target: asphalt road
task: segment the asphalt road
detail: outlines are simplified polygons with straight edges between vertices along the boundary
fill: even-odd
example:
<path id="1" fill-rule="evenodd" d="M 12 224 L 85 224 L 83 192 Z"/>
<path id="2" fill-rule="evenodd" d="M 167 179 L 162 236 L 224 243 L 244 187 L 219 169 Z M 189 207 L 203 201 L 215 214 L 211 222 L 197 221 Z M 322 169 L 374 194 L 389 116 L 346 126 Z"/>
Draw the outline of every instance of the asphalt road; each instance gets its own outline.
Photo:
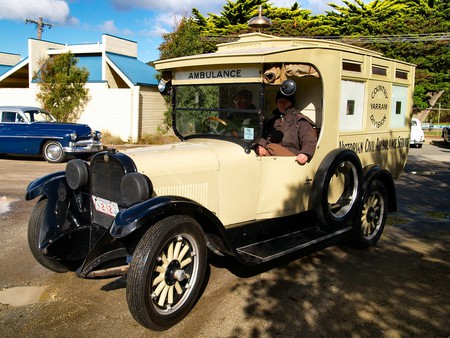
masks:
<path id="1" fill-rule="evenodd" d="M 21 299 L 34 287 L 38 287 L 39 297 L 28 305 L 0 305 L 0 337 L 272 337 L 450 337 L 450 331 L 450 170 L 450 148 L 441 142 L 424 145 L 422 149 L 412 149 L 403 175 L 396 182 L 399 211 L 389 215 L 388 224 L 377 246 L 364 250 L 357 250 L 342 242 L 306 256 L 292 257 L 255 271 L 241 269 L 232 261 L 214 261 L 211 266 L 208 283 L 198 303 L 185 320 L 166 332 L 154 332 L 145 329 L 135 322 L 128 310 L 125 297 L 126 278 L 87 280 L 78 278 L 72 273 L 58 274 L 41 267 L 32 257 L 27 244 L 27 223 L 35 201 L 24 201 L 24 191 L 30 181 L 46 173 L 64 169 L 64 164 L 49 164 L 41 160 L 17 158 L 0 158 L 0 304 L 9 290 L 15 299 Z M 3 210 L 9 204 L 9 211 Z"/>

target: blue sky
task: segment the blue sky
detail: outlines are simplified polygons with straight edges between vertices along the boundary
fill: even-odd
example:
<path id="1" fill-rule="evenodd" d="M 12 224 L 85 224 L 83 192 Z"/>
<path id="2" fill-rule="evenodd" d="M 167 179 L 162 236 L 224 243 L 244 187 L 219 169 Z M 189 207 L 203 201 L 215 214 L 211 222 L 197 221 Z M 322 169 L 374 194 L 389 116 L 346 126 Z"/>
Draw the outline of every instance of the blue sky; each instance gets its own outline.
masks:
<path id="1" fill-rule="evenodd" d="M 158 47 L 162 41 L 161 34 L 173 31 L 177 19 L 184 15 L 190 15 L 193 7 L 197 8 L 205 17 L 209 13 L 220 13 L 227 0 L 101 0 L 97 1 L 85 0 L 0 0 L 0 52 L 19 54 L 23 58 L 28 56 L 27 44 L 28 38 L 37 38 L 37 30 L 35 24 L 25 24 L 26 19 L 37 20 L 42 16 L 44 22 L 52 24 L 52 28 L 45 27 L 42 38 L 43 40 L 67 44 L 97 43 L 101 41 L 102 34 L 109 34 L 138 42 L 138 59 L 144 62 L 155 60 L 159 57 Z M 299 0 L 298 2 L 302 8 L 311 10 L 315 15 L 331 8 L 325 4 L 329 2 L 340 3 L 340 1 L 317 0 Z M 290 7 L 296 1 L 286 0 L 272 0 L 269 2 L 278 7 Z"/>

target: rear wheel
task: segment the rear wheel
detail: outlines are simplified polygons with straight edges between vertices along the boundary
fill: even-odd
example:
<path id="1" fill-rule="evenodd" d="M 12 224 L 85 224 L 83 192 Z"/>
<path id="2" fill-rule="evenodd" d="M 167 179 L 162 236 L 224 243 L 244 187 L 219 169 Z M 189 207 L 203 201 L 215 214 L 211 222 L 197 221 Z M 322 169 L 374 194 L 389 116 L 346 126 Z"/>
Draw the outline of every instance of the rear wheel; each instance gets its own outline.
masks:
<path id="1" fill-rule="evenodd" d="M 375 245 L 379 239 L 381 235 L 385 225 L 387 217 L 387 192 L 385 186 L 379 180 L 373 180 L 370 184 L 364 197 L 361 212 L 354 230 L 355 240 L 355 244 L 359 247 L 364 248 Z"/>
<path id="2" fill-rule="evenodd" d="M 44 255 L 43 251 L 40 248 L 40 231 L 43 225 L 45 214 L 47 208 L 48 200 L 46 199 L 41 199 L 35 205 L 30 218 L 28 226 L 28 241 L 30 249 L 34 257 L 40 264 L 46 268 L 55 272 L 65 272 L 69 271 L 68 267 L 62 264 L 55 259 L 50 258 Z"/>
<path id="3" fill-rule="evenodd" d="M 128 274 L 127 281 L 127 300 L 130 311 L 133 316 L 141 325 L 154 330 L 164 330 L 174 325 L 183 319 L 193 307 L 202 289 L 207 263 L 207 256 L 205 236 L 199 224 L 192 218 L 185 216 L 172 216 L 158 222 L 145 233 L 135 250 Z"/>
<path id="4" fill-rule="evenodd" d="M 60 163 L 64 161 L 66 156 L 62 146 L 59 142 L 55 141 L 47 141 L 44 145 L 42 153 L 44 158 L 49 162 L 52 163 Z"/>

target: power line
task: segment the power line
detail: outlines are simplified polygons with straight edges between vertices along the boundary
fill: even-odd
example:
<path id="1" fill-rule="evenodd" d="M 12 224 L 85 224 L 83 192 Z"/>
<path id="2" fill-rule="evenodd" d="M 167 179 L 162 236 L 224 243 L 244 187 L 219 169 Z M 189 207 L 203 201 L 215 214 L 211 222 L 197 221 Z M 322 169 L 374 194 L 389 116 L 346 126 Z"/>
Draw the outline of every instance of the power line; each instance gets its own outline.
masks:
<path id="1" fill-rule="evenodd" d="M 42 17 L 38 17 L 40 18 L 36 21 L 37 20 L 26 19 L 26 24 L 31 23 L 36 25 L 37 29 L 37 37 L 40 41 L 42 38 L 42 34 L 45 26 L 49 26 L 49 30 L 52 26 L 52 24 L 44 22 Z"/>

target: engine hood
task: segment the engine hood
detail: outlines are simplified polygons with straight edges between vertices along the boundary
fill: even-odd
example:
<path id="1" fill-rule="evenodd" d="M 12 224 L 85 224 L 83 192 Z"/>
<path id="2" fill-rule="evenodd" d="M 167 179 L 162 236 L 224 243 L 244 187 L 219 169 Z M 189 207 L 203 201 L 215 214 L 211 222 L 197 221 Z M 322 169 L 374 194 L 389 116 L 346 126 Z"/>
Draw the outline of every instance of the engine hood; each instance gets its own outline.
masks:
<path id="1" fill-rule="evenodd" d="M 224 148 L 231 148 L 235 150 L 241 147 L 233 143 L 217 140 L 192 140 L 165 145 L 153 146 L 130 149 L 122 151 L 133 159 L 139 172 L 146 175 L 153 180 L 155 177 L 188 174 L 195 172 L 215 171 L 219 169 L 219 154 L 223 154 Z"/>
<path id="2" fill-rule="evenodd" d="M 91 128 L 86 124 L 69 123 L 49 122 L 33 122 L 32 124 L 38 128 L 43 131 L 54 131 L 56 130 L 62 133 L 70 134 L 74 132 L 81 136 L 90 136 L 91 132 Z"/>

